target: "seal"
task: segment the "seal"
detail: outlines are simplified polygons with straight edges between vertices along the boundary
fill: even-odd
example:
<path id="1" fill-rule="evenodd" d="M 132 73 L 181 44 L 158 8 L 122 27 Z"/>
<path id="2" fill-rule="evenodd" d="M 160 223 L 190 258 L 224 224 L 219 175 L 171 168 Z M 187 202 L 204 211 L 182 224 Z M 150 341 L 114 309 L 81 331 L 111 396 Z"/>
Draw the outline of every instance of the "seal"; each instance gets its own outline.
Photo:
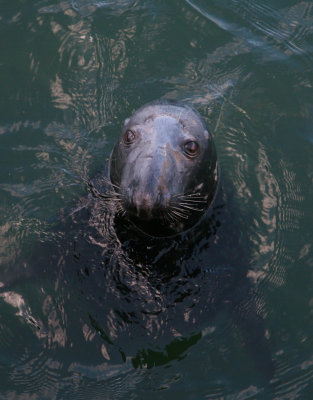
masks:
<path id="1" fill-rule="evenodd" d="M 261 308 L 249 277 L 249 258 L 246 262 L 247 245 L 242 248 L 242 236 L 234 234 L 235 230 L 242 231 L 237 225 L 237 208 L 233 213 L 229 202 L 221 205 L 218 187 L 217 158 L 212 138 L 199 114 L 189 106 L 180 103 L 154 102 L 144 106 L 126 120 L 120 137 L 111 154 L 109 170 L 102 171 L 89 183 L 90 195 L 55 228 L 55 234 L 46 235 L 28 261 L 22 260 L 20 271 L 29 274 L 33 271 L 32 282 L 41 275 L 43 279 L 44 317 L 47 322 L 42 325 L 48 332 L 41 330 L 39 335 L 54 336 L 56 323 L 63 332 L 61 346 L 71 350 L 86 348 L 86 330 L 88 334 L 88 351 L 74 353 L 84 356 L 88 353 L 86 367 L 90 364 L 90 350 L 98 360 L 100 349 L 107 362 L 114 370 L 121 361 L 131 360 L 134 367 L 151 367 L 168 363 L 186 356 L 187 349 L 199 340 L 203 333 L 212 335 L 203 348 L 221 350 L 221 358 L 225 360 L 225 349 L 229 348 L 225 329 L 219 330 L 219 322 L 214 319 L 219 309 L 227 311 L 235 324 L 242 332 L 243 344 L 252 352 L 257 365 L 270 379 L 273 370 Z M 42 324 L 27 311 L 26 322 L 34 324 L 37 333 Z M 57 316 L 62 305 L 62 321 L 49 323 L 51 313 Z M 209 321 L 214 321 L 214 330 L 208 329 Z M 57 301 L 50 301 L 54 290 Z M 20 282 L 25 282 L 25 276 L 19 276 Z M 108 377 L 112 376 L 112 369 L 108 368 Z M 84 366 L 84 358 L 78 364 Z"/>
<path id="2" fill-rule="evenodd" d="M 204 121 L 198 112 L 187 104 L 167 101 L 156 101 L 147 104 L 136 111 L 130 118 L 126 119 L 120 136 L 111 154 L 110 161 L 109 175 L 123 214 L 141 230 L 153 236 L 167 236 L 174 235 L 187 230 L 196 224 L 201 218 L 213 201 L 217 189 L 218 175 L 216 151 L 213 141 Z"/>

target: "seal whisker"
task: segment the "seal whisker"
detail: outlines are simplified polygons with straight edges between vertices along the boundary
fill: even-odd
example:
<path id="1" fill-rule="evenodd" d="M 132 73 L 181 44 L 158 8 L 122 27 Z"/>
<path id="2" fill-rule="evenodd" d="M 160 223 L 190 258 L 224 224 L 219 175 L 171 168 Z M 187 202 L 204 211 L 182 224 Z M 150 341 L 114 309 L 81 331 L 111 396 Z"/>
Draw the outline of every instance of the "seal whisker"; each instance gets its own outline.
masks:
<path id="1" fill-rule="evenodd" d="M 178 218 L 179 217 L 175 215 L 172 210 L 169 210 L 168 214 L 170 221 L 172 221 L 174 223 L 178 222 L 181 220 Z"/>
<path id="2" fill-rule="evenodd" d="M 110 182 L 112 181 L 106 177 L 104 177 L 103 180 L 105 183 L 111 186 L 115 189 L 119 191 L 120 189 L 120 185 L 118 185 L 114 183 Z M 119 193 L 118 191 L 117 193 Z"/>
<path id="3" fill-rule="evenodd" d="M 207 201 L 196 201 L 180 200 L 182 201 L 177 201 L 176 204 L 177 205 L 181 207 L 187 206 L 188 207 L 193 207 L 197 209 L 205 209 L 206 207 Z"/>
<path id="4" fill-rule="evenodd" d="M 200 208 L 192 207 L 192 206 L 185 204 L 179 203 L 179 206 L 183 209 L 194 211 L 198 211 L 200 212 L 204 210 L 203 206 L 202 208 Z"/>
<path id="5" fill-rule="evenodd" d="M 208 201 L 204 198 L 192 199 L 194 198 L 182 198 L 181 200 L 185 202 L 192 203 L 203 203 Z"/>
<path id="6" fill-rule="evenodd" d="M 206 203 L 206 201 L 204 200 L 198 201 L 198 200 L 182 199 L 183 200 L 179 200 L 179 204 L 195 205 L 195 206 L 197 205 Z"/>
<path id="7" fill-rule="evenodd" d="M 91 182 L 87 182 L 88 188 L 90 192 L 95 198 L 105 202 L 106 203 L 110 203 L 108 202 L 114 203 L 117 208 L 115 212 L 119 212 L 119 210 L 124 211 L 122 204 L 123 200 L 123 196 L 120 193 L 113 191 L 110 190 L 105 193 L 101 193 L 98 189 L 97 190 Z"/>
<path id="8" fill-rule="evenodd" d="M 190 211 L 186 209 L 184 209 L 179 205 L 181 204 L 175 204 L 171 206 L 172 209 L 177 211 L 184 215 L 186 215 L 190 214 Z"/>
<path id="9" fill-rule="evenodd" d="M 164 223 L 168 223 L 166 222 L 170 223 L 174 221 L 173 220 L 169 214 L 170 213 L 165 213 L 167 214 L 162 215 L 162 219 Z"/>
<path id="10" fill-rule="evenodd" d="M 181 194 L 173 196 L 173 198 L 179 200 L 179 201 L 192 202 L 207 202 L 207 200 L 205 196 L 203 196 L 196 194 L 187 194 L 189 195 L 184 194 Z"/>
<path id="11" fill-rule="evenodd" d="M 208 202 L 203 200 L 201 201 L 195 201 L 191 200 L 191 201 L 188 199 L 183 199 L 178 202 L 178 203 L 183 205 L 196 206 L 196 207 L 199 206 L 203 206 Z"/>
<path id="12" fill-rule="evenodd" d="M 117 195 L 120 195 L 120 185 L 115 184 L 111 182 L 106 176 L 102 177 L 102 182 L 110 186 L 114 189 L 117 189 L 109 192 L 113 193 Z M 89 188 L 92 189 L 97 190 L 91 182 L 87 180 L 85 180 L 86 183 Z"/>
<path id="13" fill-rule="evenodd" d="M 186 212 L 182 212 L 182 210 L 176 207 L 172 207 L 171 211 L 172 211 L 173 214 L 179 217 L 184 219 L 188 219 L 189 217 L 189 216 Z"/>
<path id="14" fill-rule="evenodd" d="M 192 211 L 202 211 L 206 208 L 202 207 L 198 207 L 193 205 L 183 205 L 179 204 L 180 208 L 189 212 L 189 210 Z"/>
<path id="15" fill-rule="evenodd" d="M 177 221 L 179 221 L 181 219 L 188 219 L 188 216 L 180 213 L 176 211 L 173 210 L 173 214 L 174 214 L 178 217 Z"/>
<path id="16" fill-rule="evenodd" d="M 99 192 L 97 193 L 93 193 L 95 196 L 96 197 L 101 199 L 107 201 L 113 200 L 117 202 L 121 202 L 122 200 L 120 196 L 116 196 L 114 193 L 112 194 L 109 193 L 103 194 Z"/>
<path id="17" fill-rule="evenodd" d="M 172 210 L 169 210 L 168 216 L 169 214 L 170 220 L 174 223 L 179 222 L 180 220 L 180 218 L 176 215 L 174 214 Z"/>

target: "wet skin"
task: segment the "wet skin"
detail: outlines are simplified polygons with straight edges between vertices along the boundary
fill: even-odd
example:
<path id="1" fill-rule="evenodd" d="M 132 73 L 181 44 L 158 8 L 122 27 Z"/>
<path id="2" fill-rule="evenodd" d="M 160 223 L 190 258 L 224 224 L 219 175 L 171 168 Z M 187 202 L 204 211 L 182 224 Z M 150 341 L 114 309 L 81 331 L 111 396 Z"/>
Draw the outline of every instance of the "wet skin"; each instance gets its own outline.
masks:
<path id="1" fill-rule="evenodd" d="M 165 102 L 148 103 L 133 114 L 133 116 L 125 121 L 120 137 L 112 152 L 110 170 L 110 178 L 120 196 L 122 206 L 129 219 L 145 232 L 157 236 L 165 236 L 178 233 L 191 227 L 199 220 L 213 201 L 217 186 L 217 162 L 214 144 L 202 118 L 195 110 L 184 104 Z"/>

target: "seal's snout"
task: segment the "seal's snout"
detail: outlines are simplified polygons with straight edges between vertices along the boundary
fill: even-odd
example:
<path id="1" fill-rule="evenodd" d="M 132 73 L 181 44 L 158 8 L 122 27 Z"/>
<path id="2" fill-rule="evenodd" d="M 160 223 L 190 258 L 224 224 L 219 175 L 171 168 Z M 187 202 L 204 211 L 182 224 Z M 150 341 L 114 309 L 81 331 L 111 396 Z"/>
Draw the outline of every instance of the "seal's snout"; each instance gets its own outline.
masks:
<path id="1" fill-rule="evenodd" d="M 136 213 L 137 217 L 145 219 L 150 219 L 152 215 L 155 201 L 150 193 L 142 193 L 135 192 L 132 198 L 132 201 L 133 207 Z"/>
<path id="2" fill-rule="evenodd" d="M 167 214 L 171 196 L 176 192 L 171 181 L 171 175 L 175 170 L 175 165 L 169 150 L 166 151 L 165 146 L 159 146 L 153 153 L 150 148 L 150 143 L 146 143 L 133 150 L 133 154 L 136 154 L 136 159 L 131 168 L 124 171 L 121 181 L 121 187 L 125 195 L 125 210 L 130 214 L 142 220 L 149 221 L 152 219 L 161 219 Z"/>
<path id="3" fill-rule="evenodd" d="M 154 193 L 147 191 L 143 192 L 139 190 L 134 192 L 129 200 L 128 208 L 135 216 L 141 219 L 148 220 L 157 217 L 165 211 L 167 207 L 169 202 L 166 195 L 160 191 Z"/>

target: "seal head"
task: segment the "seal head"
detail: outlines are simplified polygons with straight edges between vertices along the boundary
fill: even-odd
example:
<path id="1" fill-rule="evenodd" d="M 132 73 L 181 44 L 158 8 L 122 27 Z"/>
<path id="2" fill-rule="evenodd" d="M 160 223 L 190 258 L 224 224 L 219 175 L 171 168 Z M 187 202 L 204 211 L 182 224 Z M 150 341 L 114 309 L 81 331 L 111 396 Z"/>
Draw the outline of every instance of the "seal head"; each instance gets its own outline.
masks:
<path id="1" fill-rule="evenodd" d="M 118 194 L 123 212 L 141 230 L 153 236 L 168 236 L 182 232 L 192 227 L 200 219 L 212 202 L 217 188 L 217 162 L 214 144 L 203 120 L 196 110 L 185 104 L 161 101 L 146 104 L 134 113 L 124 124 L 121 135 L 112 152 L 110 162 L 110 178 L 115 190 Z"/>

